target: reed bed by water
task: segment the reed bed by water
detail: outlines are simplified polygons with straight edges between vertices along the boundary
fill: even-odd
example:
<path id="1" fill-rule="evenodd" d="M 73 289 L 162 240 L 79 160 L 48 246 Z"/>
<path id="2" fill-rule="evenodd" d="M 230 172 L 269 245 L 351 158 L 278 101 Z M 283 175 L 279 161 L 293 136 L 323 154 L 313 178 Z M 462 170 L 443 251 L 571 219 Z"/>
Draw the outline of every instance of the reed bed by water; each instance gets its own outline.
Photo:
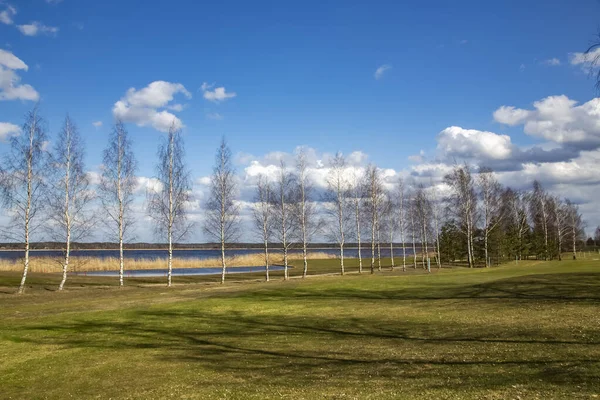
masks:
<path id="1" fill-rule="evenodd" d="M 71 272 L 86 271 L 115 271 L 119 269 L 119 258 L 79 257 L 71 257 L 69 269 Z M 61 258 L 49 257 L 30 257 L 29 271 L 37 273 L 54 273 L 62 271 Z M 220 258 L 194 259 L 173 258 L 173 268 L 199 268 L 220 267 Z M 167 269 L 167 259 L 151 260 L 147 259 L 125 259 L 125 270 L 155 269 Z M 264 266 L 264 254 L 257 253 L 227 257 L 227 266 Z M 0 260 L 0 271 L 23 271 L 23 259 L 16 260 Z M 309 259 L 334 259 L 337 255 L 321 252 L 308 252 Z M 269 254 L 270 265 L 283 263 L 283 256 L 278 253 Z M 289 261 L 302 259 L 302 254 L 294 253 L 288 256 Z"/>

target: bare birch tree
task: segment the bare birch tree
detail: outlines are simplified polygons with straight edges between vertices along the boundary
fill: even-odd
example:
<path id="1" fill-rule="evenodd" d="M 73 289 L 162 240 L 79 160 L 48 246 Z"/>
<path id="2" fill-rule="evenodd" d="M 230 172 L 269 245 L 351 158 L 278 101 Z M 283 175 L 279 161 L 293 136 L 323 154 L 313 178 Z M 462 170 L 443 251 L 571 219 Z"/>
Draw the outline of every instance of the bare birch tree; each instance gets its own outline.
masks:
<path id="1" fill-rule="evenodd" d="M 426 263 L 429 258 L 429 234 L 431 231 L 431 220 L 432 210 L 431 202 L 426 193 L 424 186 L 420 184 L 415 191 L 414 206 L 415 214 L 421 237 L 422 257 L 422 267 L 426 269 Z"/>
<path id="2" fill-rule="evenodd" d="M 189 232 L 191 226 L 188 222 L 186 210 L 186 203 L 190 200 L 191 183 L 190 176 L 184 161 L 184 144 L 180 131 L 173 122 L 167 135 L 159 146 L 158 153 L 158 162 L 156 168 L 156 178 L 159 184 L 152 190 L 148 190 L 148 214 L 155 222 L 157 234 L 166 236 L 168 247 L 168 265 L 167 284 L 170 288 L 172 281 L 173 242 L 182 240 Z"/>
<path id="3" fill-rule="evenodd" d="M 565 205 L 567 214 L 568 235 L 572 249 L 572 256 L 573 260 L 577 260 L 577 242 L 583 238 L 584 232 L 584 225 L 580 214 L 577 206 L 571 202 L 572 201 L 567 200 Z"/>
<path id="4" fill-rule="evenodd" d="M 63 243 L 62 278 L 57 290 L 63 290 L 67 278 L 72 242 L 76 242 L 88 236 L 94 224 L 95 220 L 89 207 L 95 198 L 95 194 L 90 188 L 90 181 L 84 166 L 84 143 L 77 128 L 68 115 L 65 120 L 54 147 L 54 151 L 51 157 L 52 172 L 50 189 L 47 194 L 49 225 L 50 235 Z"/>
<path id="5" fill-rule="evenodd" d="M 293 175 L 287 170 L 285 162 L 281 160 L 279 165 L 273 198 L 273 210 L 278 226 L 276 233 L 276 237 L 282 247 L 284 266 L 284 278 L 286 281 L 289 277 L 288 272 L 288 252 L 295 234 L 295 219 L 293 214 L 294 200 L 294 190 L 295 180 Z"/>
<path id="6" fill-rule="evenodd" d="M 308 265 L 307 247 L 312 238 L 319 228 L 319 225 L 315 218 L 315 208 L 312 202 L 313 189 L 308 174 L 308 166 L 307 151 L 305 147 L 301 147 L 297 151 L 295 156 L 297 176 L 295 207 L 294 217 L 297 218 L 302 248 L 303 266 L 303 278 L 307 277 Z"/>
<path id="7" fill-rule="evenodd" d="M 496 179 L 493 171 L 489 168 L 484 167 L 479 170 L 478 180 L 479 192 L 481 200 L 483 223 L 484 247 L 485 263 L 486 267 L 490 267 L 489 252 L 489 240 L 490 234 L 500 225 L 502 218 L 502 207 L 501 196 L 502 188 L 500 184 Z"/>
<path id="8" fill-rule="evenodd" d="M 557 244 L 558 260 L 562 262 L 562 258 L 563 240 L 568 233 L 569 223 L 569 211 L 565 203 L 556 195 L 553 200 L 554 205 L 553 210 L 554 214 L 553 218 L 555 222 Z"/>
<path id="9" fill-rule="evenodd" d="M 337 153 L 330 163 L 330 168 L 327 180 L 327 190 L 324 197 L 325 202 L 329 204 L 326 210 L 329 220 L 327 226 L 332 227 L 325 232 L 330 239 L 339 245 L 340 268 L 341 276 L 345 274 L 344 259 L 344 249 L 348 228 L 351 222 L 348 197 L 350 189 L 349 183 L 346 177 L 346 163 L 345 159 L 341 153 Z"/>
<path id="10" fill-rule="evenodd" d="M 431 205 L 433 224 L 435 242 L 436 254 L 436 261 L 438 269 L 442 268 L 441 267 L 440 246 L 440 233 L 441 225 L 440 221 L 441 217 L 441 206 L 440 201 L 438 197 L 437 190 L 436 186 L 434 184 L 432 179 L 430 179 Z"/>
<path id="11" fill-rule="evenodd" d="M 400 231 L 400 238 L 402 247 L 403 259 L 403 271 L 406 271 L 406 252 L 405 233 L 406 223 L 405 219 L 406 215 L 405 192 L 405 186 L 404 182 L 401 178 L 396 182 L 393 196 L 396 198 L 397 204 L 396 204 L 398 216 L 398 227 Z"/>
<path id="12" fill-rule="evenodd" d="M 469 269 L 474 267 L 474 252 L 473 239 L 477 221 L 477 199 L 474 186 L 474 182 L 469 165 L 464 165 L 455 165 L 452 172 L 446 175 L 444 179 L 446 183 L 451 189 L 451 195 L 447 198 L 448 208 L 447 206 L 448 214 L 454 219 L 456 224 L 465 236 L 467 247 Z"/>
<path id="13" fill-rule="evenodd" d="M 357 251 L 359 267 L 359 274 L 362 273 L 363 266 L 362 261 L 361 222 L 363 208 L 364 192 L 364 187 L 363 183 L 356 174 L 356 170 L 354 170 L 352 175 L 351 188 L 350 187 L 352 206 L 354 213 L 354 234 L 357 241 Z"/>
<path id="14" fill-rule="evenodd" d="M 131 214 L 131 210 L 134 199 L 134 194 L 137 184 L 137 177 L 135 176 L 137 165 L 129 135 L 121 120 L 117 120 L 109 137 L 108 145 L 103 153 L 103 159 L 102 172 L 98 188 L 103 210 L 106 216 L 104 220 L 109 232 L 109 237 L 119 242 L 119 282 L 121 288 L 124 284 L 124 244 L 129 238 L 129 232 L 134 220 Z"/>
<path id="15" fill-rule="evenodd" d="M 9 224 L 3 231 L 3 235 L 6 239 L 21 242 L 24 247 L 23 272 L 18 291 L 19 295 L 24 293 L 30 258 L 30 244 L 31 238 L 43 223 L 42 212 L 45 205 L 44 199 L 48 166 L 47 162 L 48 158 L 45 148 L 46 144 L 46 134 L 43 121 L 36 106 L 28 113 L 20 134 L 10 138 L 10 151 L 4 158 L 0 172 L 0 187 L 2 198 L 2 203 L 10 218 Z"/>
<path id="16" fill-rule="evenodd" d="M 254 204 L 253 209 L 254 224 L 256 232 L 259 234 L 264 245 L 265 277 L 267 282 L 270 280 L 269 275 L 269 241 L 271 240 L 273 233 L 273 212 L 272 208 L 273 198 L 273 190 L 270 184 L 264 175 L 259 175 L 258 179 Z"/>
<path id="17" fill-rule="evenodd" d="M 394 241 L 398 226 L 397 203 L 390 192 L 386 192 L 384 198 L 381 215 L 382 215 L 383 228 L 387 235 L 390 254 L 391 267 L 392 271 L 395 267 L 394 248 Z"/>
<path id="18" fill-rule="evenodd" d="M 375 265 L 375 256 L 376 246 L 379 242 L 377 239 L 379 231 L 379 221 L 382 203 L 383 201 L 383 189 L 379 171 L 375 165 L 369 165 L 366 170 L 365 183 L 367 202 L 367 208 L 369 215 L 369 221 L 371 228 L 371 262 L 370 266 L 372 275 L 374 273 Z"/>
<path id="19" fill-rule="evenodd" d="M 538 232 L 542 237 L 543 243 L 543 247 L 542 251 L 544 256 L 544 260 L 549 260 L 549 240 L 551 217 L 549 199 L 549 195 L 543 188 L 539 181 L 535 180 L 533 183 L 533 190 L 530 194 L 529 200 L 531 218 L 534 224 L 534 230 Z"/>
<path id="20" fill-rule="evenodd" d="M 412 239 L 413 259 L 413 268 L 416 269 L 417 267 L 417 263 L 416 240 L 416 236 L 417 228 L 415 222 L 416 207 L 415 204 L 416 203 L 415 196 L 416 198 L 414 191 L 408 198 L 408 212 L 410 217 L 410 221 L 411 225 L 410 226 Z"/>
<path id="21" fill-rule="evenodd" d="M 217 240 L 220 244 L 222 273 L 221 274 L 221 283 L 225 283 L 226 267 L 226 263 L 225 252 L 227 244 L 237 240 L 239 235 L 239 208 L 235 201 L 236 191 L 235 170 L 233 166 L 231 152 L 224 137 L 222 139 L 215 156 L 215 166 L 211 177 L 210 192 L 210 196 L 206 206 L 207 211 L 204 230 L 207 235 Z"/>

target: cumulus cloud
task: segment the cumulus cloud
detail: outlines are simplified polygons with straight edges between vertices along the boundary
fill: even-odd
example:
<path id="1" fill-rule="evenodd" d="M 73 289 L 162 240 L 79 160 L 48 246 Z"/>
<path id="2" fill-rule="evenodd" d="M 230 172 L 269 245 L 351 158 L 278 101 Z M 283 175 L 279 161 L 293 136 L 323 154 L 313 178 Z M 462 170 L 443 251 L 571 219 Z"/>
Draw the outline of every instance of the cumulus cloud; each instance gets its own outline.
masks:
<path id="1" fill-rule="evenodd" d="M 6 122 L 0 122 L 0 141 L 5 142 L 10 136 L 14 136 L 19 134 L 21 130 L 20 127 L 14 124 Z"/>
<path id="2" fill-rule="evenodd" d="M 564 95 L 548 97 L 533 103 L 534 109 L 530 110 L 519 109 L 505 106 L 501 107 L 494 113 L 494 117 L 497 122 L 510 125 L 523 125 L 525 134 L 545 139 L 552 142 L 569 145 L 581 149 L 591 149 L 600 146 L 600 98 L 593 99 L 581 105 Z"/>
<path id="3" fill-rule="evenodd" d="M 39 98 L 39 94 L 31 85 L 25 84 L 20 84 L 21 79 L 16 71 L 20 70 L 27 71 L 28 67 L 26 64 L 12 53 L 6 50 L 0 49 L 0 101 L 7 100 L 26 100 L 37 101 Z"/>
<path id="4" fill-rule="evenodd" d="M 465 129 L 457 126 L 453 126 L 445 129 L 438 134 L 437 141 L 439 150 L 449 157 L 468 158 L 477 157 L 485 159 L 494 159 L 499 160 L 509 158 L 513 151 L 514 147 L 508 135 L 499 135 L 492 132 L 482 131 L 471 129 Z"/>
<path id="5" fill-rule="evenodd" d="M 201 86 L 201 89 L 203 93 L 203 96 L 205 99 L 215 103 L 222 102 L 229 99 L 237 96 L 236 92 L 227 92 L 225 87 L 214 87 L 215 85 L 204 82 Z"/>
<path id="6" fill-rule="evenodd" d="M 58 33 L 59 29 L 58 27 L 47 26 L 42 23 L 37 21 L 34 21 L 28 24 L 18 25 L 17 27 L 21 33 L 27 36 L 35 36 L 43 34 L 44 35 L 54 36 Z"/>
<path id="7" fill-rule="evenodd" d="M 8 25 L 12 25 L 14 22 L 13 17 L 17 14 L 17 10 L 12 6 L 10 5 L 6 5 L 6 8 L 2 11 L 0 13 L 0 23 L 2 23 Z M 1 6 L 3 4 L 1 3 L 0 3 Z"/>
<path id="8" fill-rule="evenodd" d="M 392 66 L 388 64 L 384 64 L 377 68 L 374 74 L 374 78 L 377 80 L 381 79 L 388 70 L 392 69 Z"/>
<path id="9" fill-rule="evenodd" d="M 169 108 L 173 109 L 175 105 L 170 104 L 176 95 L 180 94 L 189 99 L 191 95 L 182 84 L 162 81 L 156 81 L 139 90 L 132 88 L 128 89 L 124 97 L 123 97 L 113 105 L 113 115 L 123 121 L 135 123 L 139 126 L 151 126 L 160 131 L 166 132 L 173 123 L 178 128 L 184 127 L 182 121 L 175 115 L 165 110 Z"/>

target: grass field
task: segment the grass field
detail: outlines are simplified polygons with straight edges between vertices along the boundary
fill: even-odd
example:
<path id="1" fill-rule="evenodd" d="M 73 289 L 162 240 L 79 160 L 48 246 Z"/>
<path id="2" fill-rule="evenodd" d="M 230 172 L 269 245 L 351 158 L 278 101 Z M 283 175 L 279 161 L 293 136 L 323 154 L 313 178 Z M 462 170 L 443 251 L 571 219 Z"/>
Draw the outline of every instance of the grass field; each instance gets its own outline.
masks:
<path id="1" fill-rule="evenodd" d="M 0 272 L 0 398 L 114 398 L 257 399 L 276 398 L 299 399 L 472 399 L 600 399 L 600 260 L 555 262 L 530 262 L 489 269 L 445 269 L 428 274 L 410 270 L 358 275 L 317 277 L 265 283 L 248 279 L 219 285 L 189 278 L 174 280 L 188 284 L 168 289 L 152 280 L 130 280 L 124 289 L 113 288 L 114 280 L 74 277 L 67 292 L 54 292 L 53 274 L 32 274 L 27 294 L 19 297 L 13 294 L 19 273 Z M 314 271 L 327 271 L 335 266 L 335 260 L 313 261 Z"/>

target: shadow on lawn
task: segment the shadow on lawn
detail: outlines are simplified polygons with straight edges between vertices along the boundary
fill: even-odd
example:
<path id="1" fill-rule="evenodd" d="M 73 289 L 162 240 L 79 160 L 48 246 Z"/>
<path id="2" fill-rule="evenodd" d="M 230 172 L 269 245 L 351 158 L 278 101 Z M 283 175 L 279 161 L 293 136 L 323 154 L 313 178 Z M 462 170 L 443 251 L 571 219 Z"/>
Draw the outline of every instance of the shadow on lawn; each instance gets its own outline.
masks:
<path id="1" fill-rule="evenodd" d="M 431 287 L 430 292 L 419 292 L 424 287 L 365 291 L 335 287 L 320 291 L 303 286 L 272 288 L 228 294 L 237 299 L 251 296 L 250 306 L 255 307 L 262 301 L 281 300 L 286 307 L 279 310 L 271 301 L 263 308 L 247 308 L 242 301 L 240 310 L 228 312 L 214 306 L 222 294 L 211 295 L 211 305 L 203 308 L 201 299 L 193 304 L 199 308 L 180 308 L 176 305 L 147 310 L 134 310 L 115 316 L 111 314 L 56 324 L 17 328 L 18 340 L 38 344 L 58 345 L 66 348 L 103 350 L 102 357 L 123 357 L 123 351 L 146 352 L 149 361 L 173 363 L 173 367 L 188 368 L 189 363 L 196 363 L 200 368 L 286 385 L 309 385 L 319 378 L 340 385 L 352 380 L 358 383 L 368 377 L 403 380 L 431 378 L 430 387 L 443 384 L 459 389 L 461 384 L 487 389 L 514 385 L 583 384 L 588 388 L 600 386 L 600 335 L 591 320 L 577 335 L 568 334 L 570 326 L 558 320 L 549 328 L 517 327 L 510 325 L 500 307 L 496 325 L 486 327 L 475 314 L 472 324 L 461 323 L 432 316 L 431 320 L 419 322 L 389 313 L 387 303 L 381 303 L 381 315 L 372 315 L 358 308 L 355 316 L 335 315 L 335 309 L 298 311 L 291 315 L 286 314 L 289 305 L 309 299 L 410 300 L 417 307 L 427 307 L 414 300 L 451 299 L 491 300 L 514 301 L 516 307 L 526 299 L 541 306 L 560 307 L 564 304 L 586 301 L 593 305 L 600 300 L 600 274 L 579 273 L 519 277 L 475 285 L 441 289 Z M 314 306 L 335 306 L 336 302 L 316 302 Z"/>

